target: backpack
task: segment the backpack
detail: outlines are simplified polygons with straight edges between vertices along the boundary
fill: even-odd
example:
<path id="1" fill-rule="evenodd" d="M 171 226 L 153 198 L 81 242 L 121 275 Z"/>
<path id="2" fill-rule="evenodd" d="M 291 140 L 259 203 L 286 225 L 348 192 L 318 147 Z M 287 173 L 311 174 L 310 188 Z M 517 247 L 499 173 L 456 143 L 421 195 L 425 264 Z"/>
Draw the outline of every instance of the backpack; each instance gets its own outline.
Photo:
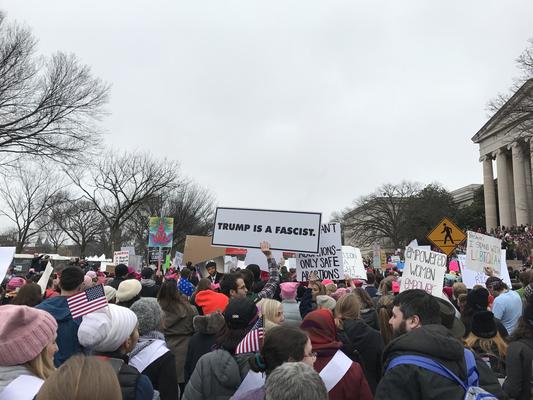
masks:
<path id="1" fill-rule="evenodd" d="M 497 400 L 497 397 L 489 393 L 479 386 L 479 374 L 477 370 L 474 354 L 469 349 L 464 349 L 464 354 L 467 370 L 467 379 L 465 383 L 456 375 L 446 367 L 430 358 L 416 355 L 409 355 L 399 356 L 393 359 L 388 365 L 387 370 L 403 364 L 415 365 L 435 373 L 456 382 L 464 388 L 465 392 L 464 400 L 478 400 L 482 399 L 489 400 Z"/>

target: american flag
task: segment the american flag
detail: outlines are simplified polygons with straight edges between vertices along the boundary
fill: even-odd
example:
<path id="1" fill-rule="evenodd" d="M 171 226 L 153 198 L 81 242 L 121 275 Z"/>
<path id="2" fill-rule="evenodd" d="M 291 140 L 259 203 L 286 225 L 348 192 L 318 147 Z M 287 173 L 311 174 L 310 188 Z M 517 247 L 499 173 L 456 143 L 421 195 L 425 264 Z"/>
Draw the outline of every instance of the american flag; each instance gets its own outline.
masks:
<path id="1" fill-rule="evenodd" d="M 88 289 L 67 299 L 68 305 L 73 319 L 77 318 L 102 308 L 107 306 L 107 299 L 105 296 L 103 285 L 98 285 Z"/>
<path id="2" fill-rule="evenodd" d="M 264 318 L 260 317 L 252 328 L 236 348 L 235 354 L 240 354 L 254 352 L 259 352 L 260 348 L 260 342 L 264 336 L 263 319 Z"/>

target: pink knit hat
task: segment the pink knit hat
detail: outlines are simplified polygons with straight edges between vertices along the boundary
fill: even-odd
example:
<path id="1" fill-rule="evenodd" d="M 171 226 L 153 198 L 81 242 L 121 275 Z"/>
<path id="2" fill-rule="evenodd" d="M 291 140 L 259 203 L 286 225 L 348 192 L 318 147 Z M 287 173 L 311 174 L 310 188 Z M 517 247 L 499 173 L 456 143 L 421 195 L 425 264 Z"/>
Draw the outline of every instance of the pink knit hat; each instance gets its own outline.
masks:
<path id="1" fill-rule="evenodd" d="M 335 282 L 331 281 L 333 280 L 328 279 L 324 279 L 322 282 L 323 285 L 327 285 Z"/>
<path id="2" fill-rule="evenodd" d="M 287 299 L 292 300 L 296 298 L 297 288 L 300 284 L 297 282 L 284 282 L 280 284 L 281 292 L 281 297 L 283 300 Z"/>
<path id="3" fill-rule="evenodd" d="M 26 282 L 24 278 L 20 277 L 14 277 L 10 279 L 7 285 L 7 290 L 14 290 L 23 286 Z"/>
<path id="4" fill-rule="evenodd" d="M 57 328 L 57 322 L 48 312 L 30 307 L 19 305 L 6 305 L 0 307 L 0 366 L 9 366 L 20 365 L 30 361 L 37 357 L 44 349 L 48 345 L 55 339 Z"/>

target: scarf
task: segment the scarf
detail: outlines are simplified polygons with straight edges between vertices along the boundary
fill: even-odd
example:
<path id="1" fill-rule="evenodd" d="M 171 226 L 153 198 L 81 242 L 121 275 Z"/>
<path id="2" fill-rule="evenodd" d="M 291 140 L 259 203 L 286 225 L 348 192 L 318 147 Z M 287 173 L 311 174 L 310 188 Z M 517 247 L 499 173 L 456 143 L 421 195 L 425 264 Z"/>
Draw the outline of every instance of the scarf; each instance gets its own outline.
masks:
<path id="1" fill-rule="evenodd" d="M 319 354 L 334 352 L 342 347 L 342 343 L 337 340 L 337 331 L 332 312 L 327 309 L 321 309 L 310 312 L 306 315 L 301 325 L 301 329 L 307 332 L 311 341 L 313 350 L 318 352 Z"/>
<path id="2" fill-rule="evenodd" d="M 155 281 L 151 279 L 141 279 L 141 285 L 147 287 L 151 287 L 155 286 Z"/>
<path id="3" fill-rule="evenodd" d="M 139 338 L 138 342 L 136 346 L 133 351 L 129 354 L 129 358 L 132 358 L 154 342 L 156 340 L 165 340 L 164 336 L 161 332 L 157 331 L 152 331 L 148 333 Z"/>

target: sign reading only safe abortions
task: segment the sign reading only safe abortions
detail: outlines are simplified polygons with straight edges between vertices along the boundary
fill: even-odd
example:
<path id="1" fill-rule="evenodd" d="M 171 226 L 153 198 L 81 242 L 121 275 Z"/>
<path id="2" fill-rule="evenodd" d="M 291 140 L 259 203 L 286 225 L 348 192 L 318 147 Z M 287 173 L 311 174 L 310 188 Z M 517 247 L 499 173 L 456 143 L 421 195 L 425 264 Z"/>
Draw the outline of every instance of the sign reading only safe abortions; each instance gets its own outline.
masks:
<path id="1" fill-rule="evenodd" d="M 350 246 L 342 246 L 343 269 L 345 274 L 347 274 L 350 278 L 361 279 L 367 280 L 366 270 L 362 259 L 362 255 L 360 249 Z"/>
<path id="2" fill-rule="evenodd" d="M 444 275 L 446 271 L 446 265 L 447 255 L 440 253 L 426 250 L 419 248 L 407 247 L 405 253 L 405 266 L 403 271 L 403 275 L 401 279 L 400 292 L 410 289 L 421 289 L 437 297 L 441 297 L 443 286 Z"/>
<path id="3" fill-rule="evenodd" d="M 212 240 L 212 246 L 229 247 L 259 248 L 262 241 L 268 241 L 272 250 L 285 250 L 309 253 L 318 253 L 319 249 L 321 218 L 321 213 L 265 210 L 217 207 Z"/>
<path id="4" fill-rule="evenodd" d="M 481 234 L 476 232 L 468 231 L 467 234 L 467 238 L 466 265 L 468 265 L 468 269 L 477 272 L 483 272 L 485 267 L 492 267 L 498 276 L 501 274 L 501 240 L 493 237 Z"/>
<path id="5" fill-rule="evenodd" d="M 308 281 L 311 272 L 315 272 L 317 280 L 329 279 L 334 280 L 342 279 L 343 271 L 342 249 L 341 228 L 339 223 L 329 223 L 321 225 L 320 243 L 319 254 L 314 254 L 298 253 L 296 256 L 296 271 L 297 281 Z"/>

